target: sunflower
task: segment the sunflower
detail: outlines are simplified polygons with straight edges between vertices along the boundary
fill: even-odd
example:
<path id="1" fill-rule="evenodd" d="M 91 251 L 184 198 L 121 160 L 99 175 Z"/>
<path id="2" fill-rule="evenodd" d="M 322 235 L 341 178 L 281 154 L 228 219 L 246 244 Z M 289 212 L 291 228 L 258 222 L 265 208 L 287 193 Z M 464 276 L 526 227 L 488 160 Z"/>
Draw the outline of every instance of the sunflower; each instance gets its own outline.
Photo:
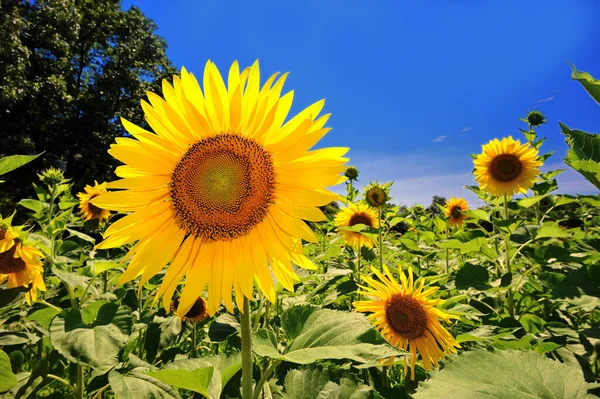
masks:
<path id="1" fill-rule="evenodd" d="M 390 188 L 392 183 L 379 184 L 377 181 L 371 183 L 366 187 L 365 187 L 363 196 L 366 203 L 375 208 L 381 208 L 384 204 L 390 200 Z"/>
<path id="2" fill-rule="evenodd" d="M 408 279 L 404 272 L 400 271 L 400 285 L 385 264 L 383 267 L 385 275 L 372 267 L 373 273 L 378 277 L 379 281 L 367 276 L 363 276 L 364 280 L 370 287 L 360 286 L 363 290 L 361 294 L 377 298 L 373 300 L 359 301 L 352 303 L 358 312 L 372 312 L 368 317 L 374 325 L 390 343 L 402 349 L 410 351 L 410 359 L 411 379 L 414 379 L 414 370 L 417 352 L 421 355 L 425 371 L 431 370 L 433 366 L 438 367 L 438 361 L 450 353 L 455 353 L 460 346 L 451 334 L 441 325 L 440 320 L 447 322 L 456 317 L 433 307 L 442 303 L 442 299 L 430 299 L 430 295 L 437 291 L 438 287 L 424 287 L 424 280 L 419 279 L 414 283 L 412 269 L 408 268 Z M 404 361 L 405 375 L 408 367 L 405 355 Z"/>
<path id="3" fill-rule="evenodd" d="M 469 209 L 467 202 L 464 198 L 451 198 L 446 202 L 445 209 L 445 214 L 448 219 L 448 223 L 450 226 L 457 227 L 461 225 L 467 217 L 462 212 Z"/>
<path id="4" fill-rule="evenodd" d="M 80 201 L 79 207 L 85 220 L 98 219 L 100 223 L 105 219 L 107 219 L 110 215 L 110 210 L 104 209 L 97 206 L 92 203 L 91 200 L 96 197 L 107 192 L 106 187 L 106 183 L 99 184 L 94 180 L 95 186 L 86 185 L 85 192 L 78 193 L 77 195 Z"/>
<path id="5" fill-rule="evenodd" d="M 379 228 L 378 217 L 375 211 L 366 204 L 361 204 L 349 203 L 349 206 L 340 210 L 336 216 L 334 222 L 338 229 L 337 229 L 343 237 L 346 243 L 356 250 L 358 250 L 363 246 L 371 248 L 373 245 L 373 240 L 359 232 L 355 232 L 342 229 L 342 227 L 351 227 L 359 224 L 363 224 L 371 228 Z"/>
<path id="6" fill-rule="evenodd" d="M 344 173 L 345 176 L 351 181 L 357 181 L 359 174 L 359 172 L 357 168 L 353 166 L 348 166 Z"/>
<path id="7" fill-rule="evenodd" d="M 222 303 L 233 313 L 232 288 L 239 308 L 244 297 L 252 299 L 254 281 L 269 300 L 274 302 L 276 297 L 270 270 L 286 289 L 293 290 L 293 281 L 297 279 L 291 263 L 310 269 L 316 268 L 302 253 L 301 239 L 317 243 L 317 237 L 304 221 L 322 221 L 326 217 L 318 208 L 342 197 L 325 189 L 346 180 L 340 175 L 345 169 L 347 148 L 326 148 L 309 151 L 330 129 L 325 127 L 329 114 L 317 118 L 325 102 L 318 101 L 284 123 L 292 105 L 293 91 L 280 96 L 287 74 L 271 76 L 261 88 L 258 61 L 241 73 L 237 61 L 232 64 L 225 83 L 215 64 L 208 60 L 203 75 L 203 92 L 194 75 L 182 68 L 181 77 L 174 76 L 172 85 L 163 79 L 162 90 L 164 98 L 148 92 L 149 103 L 141 101 L 146 120 L 155 133 L 145 130 L 122 118 L 125 129 L 135 138 L 117 138 L 108 153 L 126 164 L 116 168 L 116 175 L 124 179 L 106 184 L 108 188 L 125 190 L 109 192 L 91 200 L 95 206 L 116 211 L 134 211 L 109 226 L 98 248 L 113 248 L 138 241 L 124 258 L 131 262 L 119 281 L 124 283 L 141 275 L 140 285 L 144 284 L 170 262 L 156 299 L 162 296 L 164 308 L 168 310 L 173 293 L 185 275 L 185 284 L 177 311 L 183 317 L 208 285 L 208 314 L 213 315 Z"/>
<path id="8" fill-rule="evenodd" d="M 7 280 L 7 288 L 27 287 L 31 284 L 33 285 L 25 295 L 26 302 L 30 304 L 35 302 L 37 298 L 37 290 L 46 290 L 42 275 L 43 271 L 42 263 L 40 259 L 43 255 L 39 250 L 34 247 L 25 245 L 19 239 L 15 239 L 14 244 L 7 250 L 0 253 L 0 284 Z M 0 227 L 0 240 L 4 240 L 9 230 Z"/>
<path id="9" fill-rule="evenodd" d="M 517 193 L 524 193 L 533 186 L 535 179 L 539 173 L 539 167 L 543 164 L 539 159 L 537 149 L 528 145 L 528 143 L 523 144 L 509 136 L 501 140 L 495 139 L 482 146 L 482 152 L 474 159 L 475 171 L 475 180 L 480 184 L 481 188 L 491 194 L 499 196 L 507 195 L 511 196 Z"/>
<path id="10" fill-rule="evenodd" d="M 194 323 L 200 323 L 204 321 L 208 318 L 208 310 L 207 303 L 202 297 L 198 297 L 191 307 L 185 315 L 181 316 L 181 319 L 187 321 Z M 179 298 L 175 298 L 171 304 L 171 311 L 176 313 L 179 305 Z"/>

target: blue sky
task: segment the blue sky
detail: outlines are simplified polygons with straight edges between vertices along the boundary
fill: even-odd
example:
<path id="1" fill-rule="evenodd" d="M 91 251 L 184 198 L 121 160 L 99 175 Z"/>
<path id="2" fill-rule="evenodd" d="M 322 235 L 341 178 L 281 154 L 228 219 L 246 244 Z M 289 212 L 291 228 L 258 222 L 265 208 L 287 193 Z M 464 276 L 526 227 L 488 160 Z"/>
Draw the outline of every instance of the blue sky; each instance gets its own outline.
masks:
<path id="1" fill-rule="evenodd" d="M 511 135 L 521 138 L 518 128 L 525 126 L 517 119 L 533 109 L 544 111 L 549 122 L 537 131 L 547 139 L 542 152 L 556 150 L 544 169 L 568 168 L 561 162 L 567 149 L 557 121 L 588 132 L 600 133 L 600 108 L 576 81 L 571 80 L 568 60 L 580 69 L 600 78 L 600 0 L 573 0 L 487 1 L 483 0 L 365 1 L 192 1 L 136 0 L 123 2 L 124 9 L 134 4 L 158 24 L 158 33 L 168 41 L 168 55 L 177 67 L 183 66 L 197 74 L 201 73 L 207 59 L 212 59 L 223 72 L 236 58 L 245 67 L 259 58 L 263 77 L 278 71 L 291 73 L 284 89 L 295 91 L 293 111 L 298 111 L 315 101 L 326 97 L 325 112 L 332 112 L 329 124 L 333 129 L 318 146 L 350 146 L 351 163 L 360 169 L 360 183 L 394 180 L 393 196 L 395 204 L 429 203 L 433 195 L 474 197 L 462 186 L 473 184 L 471 153 L 479 152 L 482 144 L 493 138 Z M 598 192 L 574 171 L 567 170 L 559 179 L 559 192 Z"/>

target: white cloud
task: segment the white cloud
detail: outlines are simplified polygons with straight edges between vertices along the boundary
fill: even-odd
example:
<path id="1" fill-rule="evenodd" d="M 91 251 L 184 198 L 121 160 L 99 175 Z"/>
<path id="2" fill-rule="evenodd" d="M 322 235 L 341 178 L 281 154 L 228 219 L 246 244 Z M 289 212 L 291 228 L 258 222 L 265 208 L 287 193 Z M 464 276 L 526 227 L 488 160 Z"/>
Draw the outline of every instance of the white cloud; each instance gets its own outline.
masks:
<path id="1" fill-rule="evenodd" d="M 557 97 L 555 96 L 549 96 L 549 97 L 535 101 L 538 103 L 548 102 L 553 100 Z"/>
<path id="2" fill-rule="evenodd" d="M 439 135 L 441 136 L 438 136 L 434 139 L 433 140 L 434 143 L 441 142 L 445 140 L 448 136 L 444 135 Z"/>
<path id="3" fill-rule="evenodd" d="M 464 133 L 468 132 L 472 130 L 472 127 L 470 126 L 466 126 L 468 127 L 465 127 L 459 130 L 458 133 Z"/>

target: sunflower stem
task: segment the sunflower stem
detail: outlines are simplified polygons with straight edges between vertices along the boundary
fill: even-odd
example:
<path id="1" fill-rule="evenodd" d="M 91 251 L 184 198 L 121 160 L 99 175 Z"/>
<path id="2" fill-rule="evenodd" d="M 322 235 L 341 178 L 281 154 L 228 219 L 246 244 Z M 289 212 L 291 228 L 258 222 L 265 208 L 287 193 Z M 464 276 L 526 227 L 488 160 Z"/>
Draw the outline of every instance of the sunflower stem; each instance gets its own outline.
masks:
<path id="1" fill-rule="evenodd" d="M 192 347 L 191 356 L 192 358 L 196 358 L 197 356 L 197 349 L 196 351 L 197 343 L 197 323 L 193 323 L 192 342 Z"/>
<path id="2" fill-rule="evenodd" d="M 505 232 L 505 260 L 506 270 L 509 275 L 512 275 L 511 269 L 510 252 L 510 231 Z M 508 287 L 507 295 L 508 309 L 510 317 L 514 317 L 514 302 L 513 295 L 512 286 Z M 508 196 L 506 193 L 504 196 L 504 218 L 506 222 L 509 219 L 508 202 Z"/>
<path id="3" fill-rule="evenodd" d="M 379 227 L 379 256 L 380 270 L 383 271 L 383 250 L 382 237 L 383 239 L 382 232 L 383 228 L 382 221 L 382 206 L 378 207 L 378 215 L 379 221 L 378 219 Z"/>
<path id="4" fill-rule="evenodd" d="M 104 271 L 103 274 L 103 293 L 105 293 L 107 292 L 108 280 L 108 271 Z"/>
<path id="5" fill-rule="evenodd" d="M 76 391 L 76 395 L 75 395 L 77 399 L 83 399 L 84 397 L 84 372 L 83 365 L 81 364 L 77 364 L 77 376 Z"/>
<path id="6" fill-rule="evenodd" d="M 445 273 L 448 274 L 449 268 L 449 248 L 446 248 L 445 251 Z M 447 221 L 446 228 L 446 239 L 449 239 L 449 225 Z"/>
<path id="7" fill-rule="evenodd" d="M 250 307 L 248 299 L 244 296 L 243 310 L 241 313 L 241 329 L 242 351 L 242 399 L 252 399 L 252 374 L 253 368 L 252 349 L 251 332 Z"/>

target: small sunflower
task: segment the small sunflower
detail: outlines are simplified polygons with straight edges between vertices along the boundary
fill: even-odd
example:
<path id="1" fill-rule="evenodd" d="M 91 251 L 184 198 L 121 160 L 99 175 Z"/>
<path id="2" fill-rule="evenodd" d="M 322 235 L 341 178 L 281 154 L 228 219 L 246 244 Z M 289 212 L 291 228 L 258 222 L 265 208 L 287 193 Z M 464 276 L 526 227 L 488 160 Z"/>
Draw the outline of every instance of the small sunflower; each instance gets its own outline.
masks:
<path id="1" fill-rule="evenodd" d="M 450 226 L 457 227 L 461 225 L 467 217 L 462 212 L 469 209 L 467 202 L 464 198 L 451 198 L 446 202 L 445 209 L 445 214 L 448 219 L 448 223 Z"/>
<path id="2" fill-rule="evenodd" d="M 177 311 L 180 317 L 185 315 L 208 285 L 208 312 L 213 315 L 223 302 L 228 311 L 233 312 L 232 291 L 239 308 L 245 298 L 252 299 L 254 282 L 272 303 L 277 298 L 271 272 L 286 289 L 293 290 L 295 275 L 292 263 L 305 268 L 316 268 L 302 253 L 300 239 L 317 242 L 317 237 L 304 221 L 322 221 L 327 217 L 317 208 L 342 198 L 326 188 L 343 182 L 347 148 L 323 148 L 311 150 L 330 129 L 325 127 L 329 114 L 318 116 L 324 105 L 324 99 L 315 103 L 288 119 L 294 92 L 281 95 L 287 75 L 273 74 L 261 88 L 259 62 L 241 71 L 236 60 L 224 79 L 215 64 L 208 60 L 201 78 L 202 89 L 195 76 L 182 68 L 180 76 L 174 76 L 171 84 L 165 79 L 162 84 L 162 96 L 148 92 L 149 102 L 141 101 L 145 117 L 154 133 L 123 119 L 122 123 L 133 138 L 117 138 L 108 153 L 125 164 L 116 168 L 116 175 L 123 179 L 107 184 L 110 189 L 119 189 L 93 199 L 92 204 L 104 209 L 133 212 L 110 225 L 97 249 L 113 248 L 136 242 L 124 259 L 130 259 L 129 265 L 119 281 L 121 284 L 141 276 L 141 286 L 170 263 L 156 298 L 162 297 L 164 307 L 168 310 L 174 290 L 184 278 L 185 284 Z"/>
<path id="3" fill-rule="evenodd" d="M 99 219 L 100 224 L 105 219 L 107 219 L 110 215 L 110 210 L 104 209 L 97 206 L 92 203 L 91 200 L 102 194 L 107 193 L 106 182 L 99 184 L 96 180 L 94 186 L 86 185 L 85 192 L 78 193 L 77 195 L 80 201 L 79 207 L 85 220 Z"/>
<path id="4" fill-rule="evenodd" d="M 32 284 L 31 288 L 25 295 L 26 302 L 30 304 L 35 302 L 37 298 L 37 290 L 46 290 L 42 275 L 43 271 L 42 263 L 40 259 L 44 256 L 37 248 L 23 244 L 20 239 L 15 238 L 14 243 L 8 250 L 0 253 L 0 284 L 7 280 L 7 288 L 28 287 Z M 4 240 L 8 231 L 0 226 L 0 238 Z"/>
<path id="5" fill-rule="evenodd" d="M 383 205 L 390 200 L 390 188 L 392 183 L 379 184 L 377 181 L 371 183 L 365 187 L 363 196 L 366 203 L 375 208 L 379 208 Z"/>
<path id="6" fill-rule="evenodd" d="M 533 127 L 537 127 L 545 123 L 546 119 L 543 113 L 539 111 L 531 111 L 527 116 L 527 120 L 529 124 Z"/>
<path id="7" fill-rule="evenodd" d="M 371 228 L 379 228 L 378 217 L 374 210 L 365 204 L 358 204 L 350 203 L 347 208 L 342 208 L 336 215 L 334 222 L 345 241 L 347 243 L 356 250 L 358 250 L 363 246 L 371 248 L 373 245 L 373 240 L 370 238 L 358 232 L 349 231 L 341 229 L 341 227 L 354 226 L 359 224 L 363 224 Z"/>
<path id="8" fill-rule="evenodd" d="M 357 168 L 353 166 L 348 166 L 344 174 L 350 181 L 357 181 L 359 174 L 359 172 Z"/>
<path id="9" fill-rule="evenodd" d="M 400 285 L 385 264 L 383 267 L 385 275 L 372 267 L 373 272 L 379 280 L 363 275 L 363 279 L 370 287 L 360 286 L 363 290 L 361 294 L 377 298 L 373 300 L 359 301 L 352 303 L 358 312 L 372 312 L 368 317 L 374 325 L 390 343 L 402 349 L 410 351 L 410 359 L 411 379 L 414 379 L 414 369 L 418 352 L 422 359 L 426 371 L 439 366 L 438 361 L 444 358 L 446 354 L 455 353 L 460 346 L 451 334 L 441 325 L 440 320 L 447 322 L 457 317 L 446 313 L 434 307 L 441 304 L 444 300 L 428 298 L 439 289 L 436 287 L 424 287 L 424 280 L 419 279 L 414 283 L 412 269 L 408 268 L 408 277 L 400 270 Z M 405 355 L 404 361 L 405 375 L 408 367 Z"/>
<path id="10" fill-rule="evenodd" d="M 209 316 L 208 311 L 208 304 L 202 297 L 198 297 L 189 310 L 184 315 L 180 317 L 183 320 L 188 321 L 194 323 L 200 323 L 206 320 Z M 179 298 L 175 298 L 171 304 L 171 311 L 176 313 L 179 305 Z"/>
<path id="11" fill-rule="evenodd" d="M 482 146 L 482 152 L 474 159 L 475 171 L 474 169 L 475 180 L 479 183 L 481 188 L 491 194 L 498 196 L 506 195 L 511 196 L 517 193 L 525 193 L 533 184 L 539 173 L 539 168 L 542 164 L 538 156 L 538 150 L 526 144 L 522 144 L 510 136 L 501 140 L 495 139 Z"/>

